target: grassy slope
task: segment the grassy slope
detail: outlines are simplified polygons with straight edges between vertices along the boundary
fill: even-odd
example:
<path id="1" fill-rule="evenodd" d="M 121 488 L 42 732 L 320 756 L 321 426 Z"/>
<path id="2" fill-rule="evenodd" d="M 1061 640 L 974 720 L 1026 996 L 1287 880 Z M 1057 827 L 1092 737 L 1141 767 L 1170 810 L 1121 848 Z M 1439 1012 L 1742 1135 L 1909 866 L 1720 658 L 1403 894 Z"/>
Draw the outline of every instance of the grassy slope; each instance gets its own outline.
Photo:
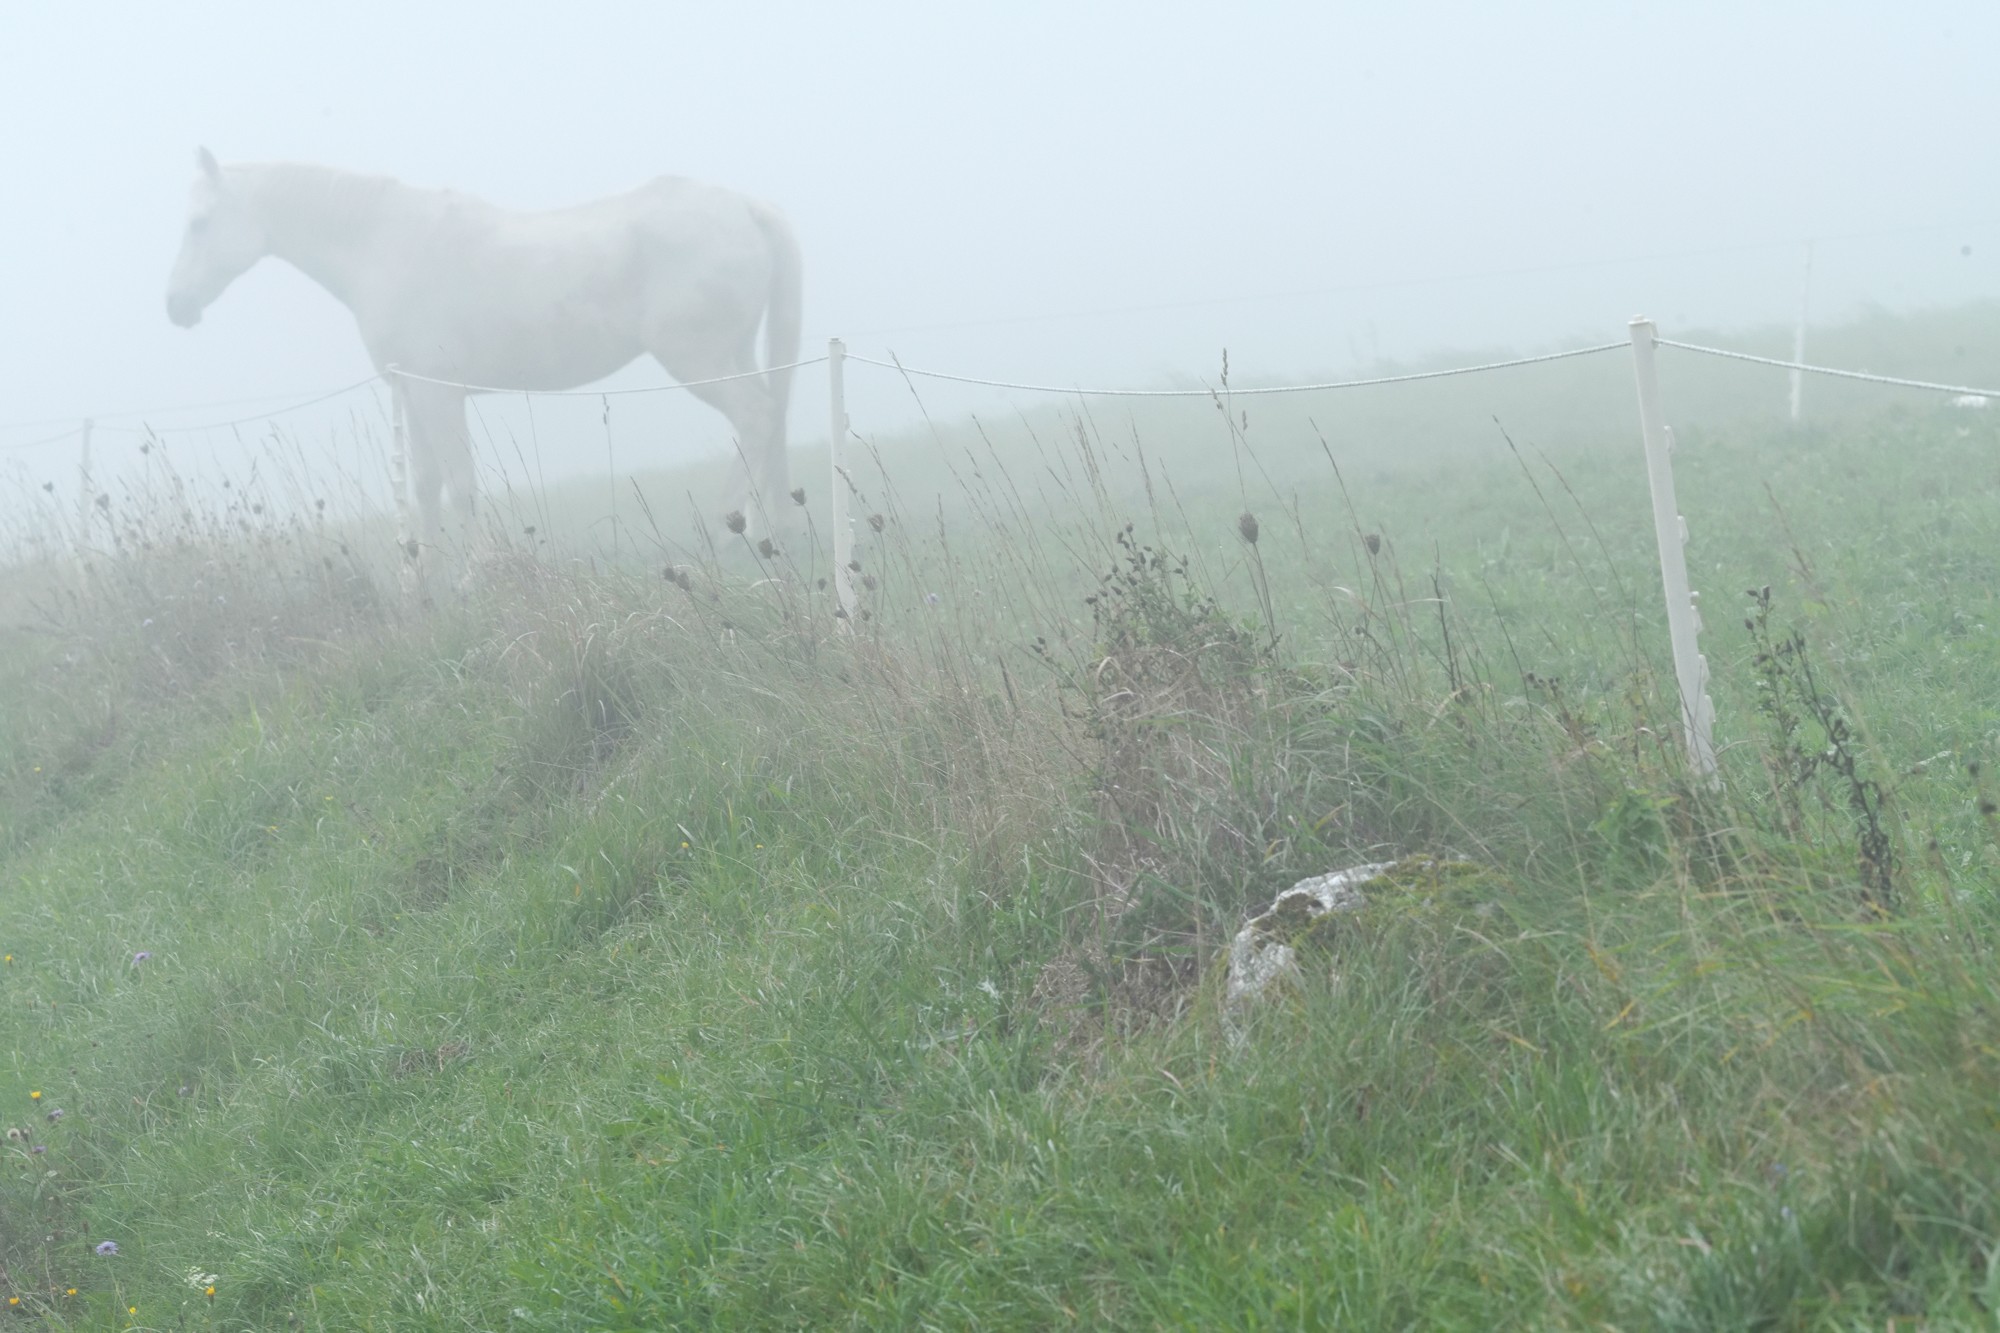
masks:
<path id="1" fill-rule="evenodd" d="M 1688 791 L 1667 746 L 1643 481 L 1623 439 L 1509 453 L 1347 457 L 1345 503 L 1306 431 L 1254 422 L 1250 441 L 1300 518 L 1236 471 L 1215 425 L 1155 469 L 1157 516 L 1133 473 L 1031 546 L 1002 483 L 963 464 L 949 561 L 898 513 L 865 558 L 888 582 L 860 645 L 745 592 L 722 600 L 543 569 L 498 576 L 469 608 L 419 619 L 325 607 L 296 587 L 172 644 L 147 640 L 136 581 L 60 634 L 10 642 L 0 781 L 0 1117 L 34 1136 L 0 1146 L 0 1253 L 9 1293 L 57 1326 L 376 1327 L 1879 1327 L 1891 1315 L 1980 1323 L 2000 1299 L 1993 834 L 1962 761 L 1995 758 L 1997 479 L 1990 427 L 1924 409 L 1878 411 L 1800 436 L 1756 427 L 1688 435 L 1679 464 L 1730 766 L 1726 800 Z M 1213 942 L 1259 891 L 1383 848 L 1459 850 L 1498 867 L 1482 900 L 1383 906 L 1233 1053 L 1218 1024 Z M 1846 789 L 1770 778 L 1748 636 L 1714 608 L 1765 582 L 1863 728 L 1866 770 L 1894 789 L 1902 910 L 1884 922 L 1857 909 Z M 1103 645 L 1125 643 L 1116 671 L 1229 636 L 1157 571 L 1094 622 L 1079 594 L 1123 553 L 1111 538 L 1124 504 L 1232 607 L 1275 606 L 1287 671 L 1256 652 L 1136 717 L 1104 689 Z M 1097 1008 L 1079 1018 L 1048 999 L 1051 960 L 1083 960 Z M 1145 958 L 1177 972 L 1178 1012 L 1128 985 Z M 1246 496 L 1266 534 L 1251 554 L 1235 532 Z M 1049 444 L 1047 477 L 1085 472 L 1074 450 Z M 1107 926 L 1107 879 L 1139 905 Z M 1045 632 L 1056 671 L 1021 647 Z M 1105 427 L 1096 457 L 1131 452 Z"/>

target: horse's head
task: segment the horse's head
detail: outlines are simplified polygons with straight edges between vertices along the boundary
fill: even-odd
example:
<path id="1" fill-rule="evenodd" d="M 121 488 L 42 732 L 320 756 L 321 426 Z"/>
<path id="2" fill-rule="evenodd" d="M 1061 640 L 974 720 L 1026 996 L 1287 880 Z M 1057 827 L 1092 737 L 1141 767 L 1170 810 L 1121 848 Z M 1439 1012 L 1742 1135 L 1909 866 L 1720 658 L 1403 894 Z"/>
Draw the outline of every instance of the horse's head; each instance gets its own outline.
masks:
<path id="1" fill-rule="evenodd" d="M 167 313 L 174 324 L 189 328 L 198 322 L 203 311 L 232 281 L 268 252 L 262 227 L 245 200 L 232 187 L 213 155 L 204 147 L 196 154 L 199 172 L 191 190 L 189 214 L 181 246 L 171 273 L 167 293 Z"/>

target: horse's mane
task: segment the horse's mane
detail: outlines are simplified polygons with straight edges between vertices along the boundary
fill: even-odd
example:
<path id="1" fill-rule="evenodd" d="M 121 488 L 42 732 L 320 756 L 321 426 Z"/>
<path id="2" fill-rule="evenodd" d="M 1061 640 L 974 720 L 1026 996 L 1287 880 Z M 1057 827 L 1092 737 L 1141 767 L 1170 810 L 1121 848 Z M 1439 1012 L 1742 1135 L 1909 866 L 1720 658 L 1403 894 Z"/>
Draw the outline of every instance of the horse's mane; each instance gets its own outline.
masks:
<path id="1" fill-rule="evenodd" d="M 350 224 L 378 210 L 385 197 L 413 190 L 390 176 L 358 173 L 303 162 L 236 163 L 226 168 L 237 187 L 257 196 L 263 207 L 325 219 L 335 225 Z"/>

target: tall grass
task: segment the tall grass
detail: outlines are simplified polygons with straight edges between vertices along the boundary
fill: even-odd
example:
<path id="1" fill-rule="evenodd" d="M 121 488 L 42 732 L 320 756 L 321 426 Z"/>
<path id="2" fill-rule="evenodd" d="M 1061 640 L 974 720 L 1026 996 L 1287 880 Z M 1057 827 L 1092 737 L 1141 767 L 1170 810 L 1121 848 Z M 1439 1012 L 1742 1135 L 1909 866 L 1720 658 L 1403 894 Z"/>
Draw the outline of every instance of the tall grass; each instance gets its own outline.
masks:
<path id="1" fill-rule="evenodd" d="M 1733 431 L 1686 438 L 1679 462 L 1722 719 L 1723 787 L 1693 781 L 1680 758 L 1636 459 L 1496 432 L 1490 458 L 1395 458 L 1217 402 L 1193 439 L 1165 441 L 1086 417 L 1014 444 L 976 431 L 883 446 L 855 471 L 862 614 L 835 617 L 809 535 L 767 552 L 726 531 L 688 537 L 660 503 L 617 562 L 563 551 L 544 506 L 497 519 L 466 592 L 413 608 L 381 524 L 237 495 L 210 511 L 140 503 L 86 575 L 52 561 L 17 608 L 0 779 L 0 1120 L 0 1254 L 7 1294 L 54 1327 L 1840 1327 L 1990 1323 L 1996 1300 L 1996 1062 L 1990 688 L 1995 680 L 1991 428 L 1939 413 L 1892 409 L 1811 433 Z M 1422 851 L 1476 863 L 1469 879 L 1379 886 L 1369 907 L 1309 947 L 1299 980 L 1226 1040 L 1218 960 L 1243 916 L 1302 875 Z"/>

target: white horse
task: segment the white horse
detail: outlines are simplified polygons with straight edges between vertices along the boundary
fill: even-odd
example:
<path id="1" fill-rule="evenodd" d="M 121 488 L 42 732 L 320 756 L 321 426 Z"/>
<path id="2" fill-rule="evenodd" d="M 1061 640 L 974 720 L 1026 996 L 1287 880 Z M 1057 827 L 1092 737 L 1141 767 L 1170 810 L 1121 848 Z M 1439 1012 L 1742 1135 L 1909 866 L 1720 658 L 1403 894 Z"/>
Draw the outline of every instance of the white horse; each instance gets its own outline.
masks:
<path id="1" fill-rule="evenodd" d="M 413 188 L 395 180 L 300 164 L 220 164 L 201 148 L 186 232 L 168 284 L 167 311 L 174 324 L 189 328 L 234 279 L 267 254 L 282 258 L 319 283 L 351 310 L 375 368 L 389 378 L 407 431 L 426 543 L 441 536 L 440 494 L 447 483 L 462 520 L 472 516 L 476 487 L 464 406 L 468 384 L 507 390 L 568 389 L 602 378 L 647 352 L 683 383 L 739 374 L 749 377 L 688 387 L 732 423 L 739 457 L 727 506 L 744 509 L 761 530 L 787 493 L 786 412 L 800 335 L 801 261 L 793 229 L 774 208 L 721 187 L 664 177 L 627 194 L 557 211 L 518 214 L 455 192 Z M 764 326 L 766 373 L 760 374 L 754 342 Z"/>

